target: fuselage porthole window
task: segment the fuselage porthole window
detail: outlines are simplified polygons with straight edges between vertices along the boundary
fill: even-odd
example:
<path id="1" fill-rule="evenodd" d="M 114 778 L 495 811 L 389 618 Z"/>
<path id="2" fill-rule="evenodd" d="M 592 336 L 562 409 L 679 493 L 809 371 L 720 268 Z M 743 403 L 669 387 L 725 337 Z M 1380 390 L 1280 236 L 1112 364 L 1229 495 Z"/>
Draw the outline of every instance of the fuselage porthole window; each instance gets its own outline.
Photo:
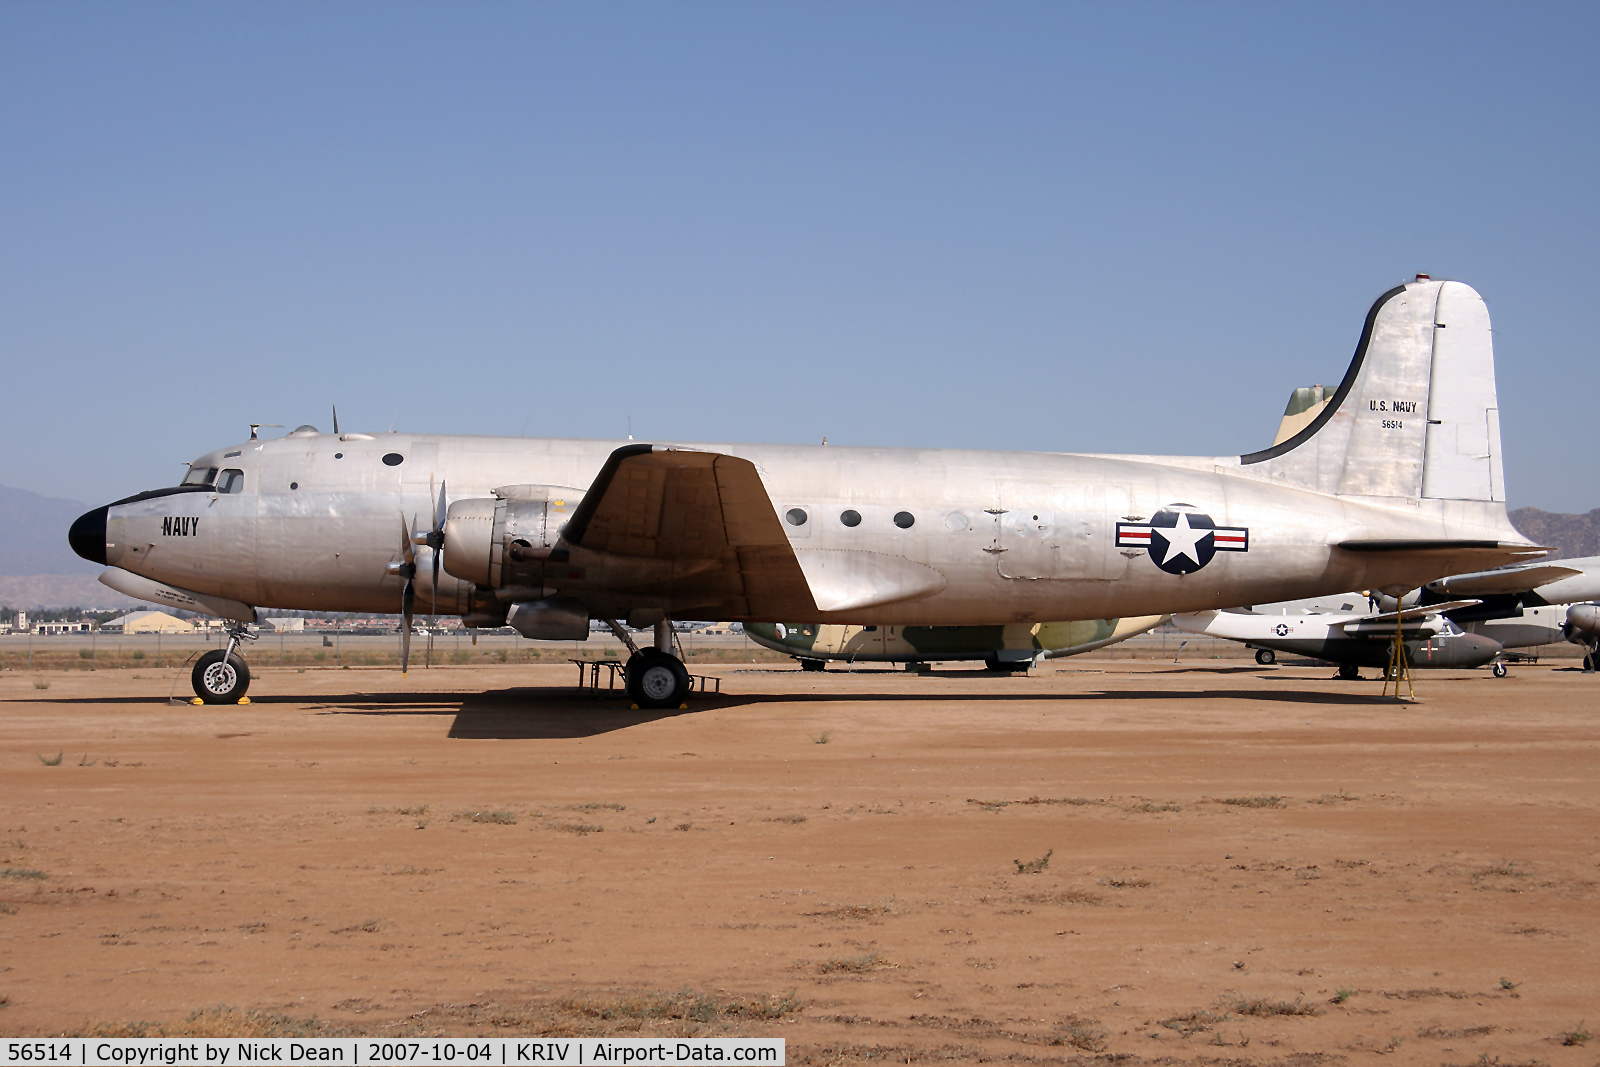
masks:
<path id="1" fill-rule="evenodd" d="M 338 460 L 343 458 L 343 452 L 338 452 L 340 453 L 335 453 L 334 458 Z"/>
<path id="2" fill-rule="evenodd" d="M 909 529 L 915 524 L 915 518 L 911 513 L 904 511 L 896 513 L 893 520 L 896 526 L 902 529 Z"/>
<path id="3" fill-rule="evenodd" d="M 804 509 L 798 508 L 791 508 L 786 513 L 785 517 L 787 522 L 791 525 L 797 527 L 804 526 L 808 520 L 808 514 Z"/>
<path id="4" fill-rule="evenodd" d="M 861 514 L 857 511 L 853 509 L 847 509 L 840 514 L 840 520 L 843 525 L 847 527 L 852 528 L 859 526 L 862 520 Z"/>
<path id="5" fill-rule="evenodd" d="M 290 490 L 298 490 L 298 481 L 292 481 L 289 486 Z"/>
<path id="6" fill-rule="evenodd" d="M 237 494 L 243 492 L 244 484 L 244 472 L 239 469 L 224 469 L 221 474 L 216 484 L 217 492 L 224 494 Z"/>
<path id="7" fill-rule="evenodd" d="M 391 452 L 382 456 L 382 461 L 385 465 L 392 466 L 397 466 L 404 462 L 404 456 L 398 453 Z"/>

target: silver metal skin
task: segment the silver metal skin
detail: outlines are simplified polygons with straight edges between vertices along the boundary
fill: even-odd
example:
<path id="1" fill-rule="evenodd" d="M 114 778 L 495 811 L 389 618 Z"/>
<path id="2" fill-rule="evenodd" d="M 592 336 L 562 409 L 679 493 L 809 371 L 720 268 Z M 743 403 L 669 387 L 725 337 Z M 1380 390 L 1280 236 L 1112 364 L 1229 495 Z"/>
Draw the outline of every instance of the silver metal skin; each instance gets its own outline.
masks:
<path id="1" fill-rule="evenodd" d="M 616 618 L 640 627 L 671 618 L 928 626 L 1008 624 L 1169 614 L 1309 597 L 1355 588 L 1410 590 L 1440 576 L 1542 556 L 1510 526 L 1505 514 L 1490 333 L 1481 297 L 1460 283 L 1420 280 L 1385 293 L 1371 311 L 1345 382 L 1316 420 L 1286 442 L 1246 457 L 1166 457 L 764 445 L 678 444 L 406 434 L 322 434 L 309 427 L 212 451 L 194 460 L 196 486 L 123 500 L 80 517 L 70 536 L 75 550 L 120 571 L 204 604 L 357 612 L 398 612 L 408 583 L 420 608 L 493 626 L 510 617 Z"/>

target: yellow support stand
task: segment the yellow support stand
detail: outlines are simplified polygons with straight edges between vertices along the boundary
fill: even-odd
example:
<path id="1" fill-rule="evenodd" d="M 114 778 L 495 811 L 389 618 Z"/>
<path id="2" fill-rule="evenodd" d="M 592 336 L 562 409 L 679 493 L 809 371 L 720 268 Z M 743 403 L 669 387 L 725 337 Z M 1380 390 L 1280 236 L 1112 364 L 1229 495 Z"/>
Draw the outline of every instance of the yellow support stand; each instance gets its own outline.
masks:
<path id="1" fill-rule="evenodd" d="M 1395 688 L 1394 696 L 1396 700 L 1401 699 L 1400 684 L 1403 679 L 1407 690 L 1407 699 L 1415 700 L 1415 696 L 1408 664 L 1403 637 L 1403 626 L 1404 612 L 1397 603 L 1396 620 L 1396 635 L 1390 665 L 1386 670 L 1383 695 L 1387 696 L 1389 683 L 1392 678 Z"/>

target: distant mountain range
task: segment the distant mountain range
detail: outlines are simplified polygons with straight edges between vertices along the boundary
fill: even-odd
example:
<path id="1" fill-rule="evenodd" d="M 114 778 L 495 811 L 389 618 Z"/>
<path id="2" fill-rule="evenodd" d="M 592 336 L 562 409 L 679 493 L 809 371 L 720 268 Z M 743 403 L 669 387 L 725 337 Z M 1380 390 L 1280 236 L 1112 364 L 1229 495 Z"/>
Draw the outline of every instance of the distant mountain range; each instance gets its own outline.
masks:
<path id="1" fill-rule="evenodd" d="M 1600 555 L 1600 508 L 1581 515 L 1551 513 L 1529 507 L 1510 511 L 1509 516 L 1514 526 L 1532 541 L 1551 548 L 1550 558 L 1568 558 Z"/>
<path id="2" fill-rule="evenodd" d="M 39 575 L 97 575 L 102 568 L 77 556 L 68 545 L 67 532 L 74 520 L 89 509 L 88 505 L 70 500 L 46 497 L 29 491 L 0 486 L 0 575 L 24 576 Z"/>
<path id="3" fill-rule="evenodd" d="M 46 497 L 29 491 L 0 486 L 0 606 L 34 608 L 88 607 L 117 608 L 141 604 L 96 582 L 102 568 L 73 554 L 65 539 L 70 523 L 90 507 L 77 501 Z M 1551 558 L 1600 555 L 1600 508 L 1581 515 L 1552 513 L 1529 507 L 1509 512 L 1513 525 L 1532 541 L 1552 547 Z"/>

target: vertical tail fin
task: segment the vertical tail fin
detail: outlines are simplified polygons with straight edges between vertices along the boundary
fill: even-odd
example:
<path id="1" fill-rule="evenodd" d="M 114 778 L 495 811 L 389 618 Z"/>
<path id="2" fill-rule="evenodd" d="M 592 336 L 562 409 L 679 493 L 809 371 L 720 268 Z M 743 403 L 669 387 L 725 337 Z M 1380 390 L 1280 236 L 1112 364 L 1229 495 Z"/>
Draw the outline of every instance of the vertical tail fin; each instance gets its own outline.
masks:
<path id="1" fill-rule="evenodd" d="M 1466 284 L 1420 278 L 1381 295 L 1369 312 L 1355 355 L 1340 385 L 1308 425 L 1273 447 L 1239 458 L 1247 473 L 1340 495 L 1504 502 L 1504 491 L 1491 330 L 1487 309 L 1480 295 Z"/>

